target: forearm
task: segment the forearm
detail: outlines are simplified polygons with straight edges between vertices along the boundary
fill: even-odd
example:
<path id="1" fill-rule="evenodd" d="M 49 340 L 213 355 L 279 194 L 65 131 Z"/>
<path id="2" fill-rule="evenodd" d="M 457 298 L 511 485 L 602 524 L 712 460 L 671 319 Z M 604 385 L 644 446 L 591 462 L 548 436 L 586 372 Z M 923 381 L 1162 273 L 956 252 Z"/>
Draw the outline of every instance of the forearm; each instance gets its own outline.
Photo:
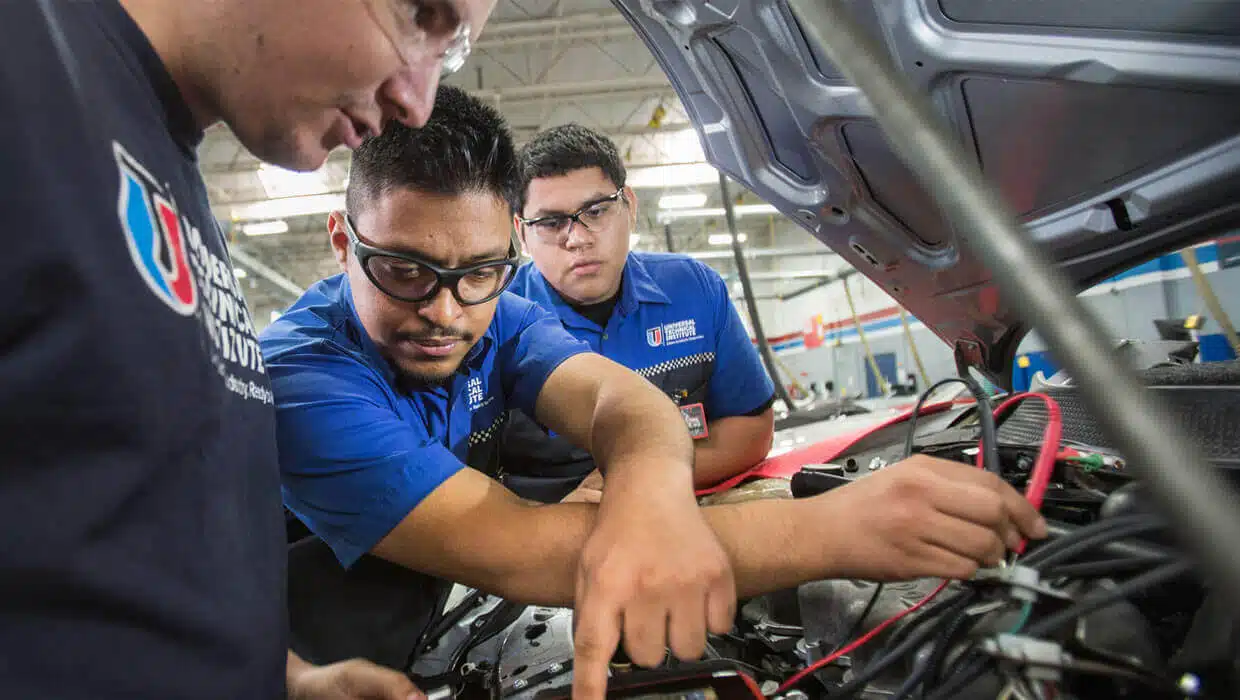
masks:
<path id="1" fill-rule="evenodd" d="M 416 511 L 373 550 L 376 555 L 403 566 L 492 593 L 520 603 L 554 606 L 572 606 L 580 553 L 596 522 L 598 506 L 581 503 L 530 506 L 495 484 L 486 504 L 443 504 L 433 523 Z M 701 511 L 729 556 L 741 595 L 749 596 L 828 576 L 835 563 L 822 537 L 806 536 L 807 532 L 821 531 L 822 514 L 812 509 L 822 507 L 815 498 L 802 501 L 762 501 L 705 508 Z M 465 474 L 464 479 L 486 479 L 480 475 Z"/>
<path id="2" fill-rule="evenodd" d="M 736 416 L 719 419 L 709 423 L 709 437 L 694 442 L 694 483 L 697 488 L 713 486 L 749 469 L 764 459 L 769 452 L 773 437 L 773 416 L 769 410 L 757 416 Z"/>
<path id="3" fill-rule="evenodd" d="M 659 489 L 683 488 L 686 495 L 690 493 L 694 449 L 683 419 L 675 404 L 648 382 L 610 382 L 601 388 L 595 410 L 591 433 L 591 451 L 606 480 L 608 493 L 631 486 L 641 489 L 656 480 Z"/>

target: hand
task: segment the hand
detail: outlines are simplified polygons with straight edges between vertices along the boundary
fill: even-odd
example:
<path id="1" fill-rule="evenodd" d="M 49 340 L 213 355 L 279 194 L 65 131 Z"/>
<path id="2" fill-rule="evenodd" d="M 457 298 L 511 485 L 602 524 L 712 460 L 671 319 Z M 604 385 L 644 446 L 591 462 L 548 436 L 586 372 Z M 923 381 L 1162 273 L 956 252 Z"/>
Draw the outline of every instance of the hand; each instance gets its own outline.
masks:
<path id="1" fill-rule="evenodd" d="M 589 474 L 573 491 L 562 499 L 562 503 L 580 502 L 597 504 L 601 502 L 604 480 L 600 471 L 596 469 Z"/>
<path id="2" fill-rule="evenodd" d="M 829 538 L 832 548 L 832 571 L 840 570 L 839 577 L 883 581 L 936 577 L 964 580 L 971 577 L 979 567 L 998 565 L 1008 549 L 1015 549 L 1023 538 L 1042 539 L 1047 533 L 1045 520 L 1018 492 L 994 474 L 964 464 L 918 455 L 817 497 L 831 524 L 814 536 Z"/>
<path id="3" fill-rule="evenodd" d="M 360 659 L 354 659 L 324 666 L 314 666 L 298 660 L 299 664 L 295 671 L 291 660 L 289 679 L 288 696 L 290 700 L 426 700 L 424 696 L 404 674 Z"/>
<path id="4" fill-rule="evenodd" d="M 689 489 L 628 493 L 612 487 L 604 498 L 595 527 L 581 552 L 576 587 L 576 618 L 573 696 L 575 700 L 602 700 L 606 691 L 608 666 L 622 636 L 628 656 L 640 666 L 658 666 L 669 646 L 676 656 L 685 660 L 698 660 L 704 651 L 707 631 L 722 635 L 732 628 L 736 599 L 735 584 L 729 559 L 705 521 Z"/>

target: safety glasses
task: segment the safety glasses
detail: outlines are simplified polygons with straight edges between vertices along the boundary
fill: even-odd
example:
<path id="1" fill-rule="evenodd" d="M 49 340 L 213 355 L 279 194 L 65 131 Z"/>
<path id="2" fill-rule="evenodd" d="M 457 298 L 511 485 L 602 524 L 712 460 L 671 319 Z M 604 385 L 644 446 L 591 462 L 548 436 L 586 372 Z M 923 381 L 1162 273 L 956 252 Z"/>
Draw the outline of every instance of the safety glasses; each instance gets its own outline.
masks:
<path id="1" fill-rule="evenodd" d="M 349 215 L 344 216 L 345 228 L 353 253 L 370 282 L 386 295 L 403 302 L 422 302 L 435 298 L 443 287 L 448 287 L 457 302 L 463 306 L 478 305 L 493 299 L 503 292 L 511 282 L 519 262 L 515 248 L 511 245 L 507 259 L 486 261 L 458 268 L 445 268 L 415 256 L 374 247 L 361 240 Z"/>

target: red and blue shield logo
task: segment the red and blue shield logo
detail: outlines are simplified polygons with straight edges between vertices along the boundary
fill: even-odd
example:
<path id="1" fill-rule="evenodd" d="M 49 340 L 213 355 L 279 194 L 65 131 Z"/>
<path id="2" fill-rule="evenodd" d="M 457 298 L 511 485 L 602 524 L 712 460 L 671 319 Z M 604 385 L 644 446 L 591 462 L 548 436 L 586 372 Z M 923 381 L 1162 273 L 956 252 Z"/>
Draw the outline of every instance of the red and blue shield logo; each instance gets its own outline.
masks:
<path id="1" fill-rule="evenodd" d="M 118 144 L 113 144 L 120 177 L 118 203 L 118 213 L 122 229 L 137 269 L 155 295 L 180 315 L 191 316 L 197 308 L 197 287 L 189 262 L 186 235 L 174 201 L 150 174 Z"/>
<path id="2" fill-rule="evenodd" d="M 646 338 L 649 346 L 654 347 L 662 346 L 663 340 L 663 330 L 661 326 L 650 328 L 646 330 Z"/>

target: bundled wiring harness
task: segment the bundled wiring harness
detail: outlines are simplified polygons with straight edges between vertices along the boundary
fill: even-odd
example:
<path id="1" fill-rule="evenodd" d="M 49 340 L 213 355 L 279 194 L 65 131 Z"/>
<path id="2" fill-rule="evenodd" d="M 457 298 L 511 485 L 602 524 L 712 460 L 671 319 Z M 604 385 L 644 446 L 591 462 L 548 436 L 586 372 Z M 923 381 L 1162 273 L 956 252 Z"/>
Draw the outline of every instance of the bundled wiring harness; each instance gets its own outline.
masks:
<path id="1" fill-rule="evenodd" d="M 1051 538 L 1025 552 L 1025 542 L 998 568 L 982 570 L 969 581 L 944 581 L 918 603 L 857 636 L 883 589 L 878 585 L 841 645 L 787 679 L 773 694 L 781 697 L 899 623 L 881 650 L 860 667 L 853 667 L 845 682 L 836 685 L 820 677 L 828 698 L 858 697 L 877 678 L 892 669 L 912 668 L 898 689 L 883 694 L 891 700 L 999 697 L 1038 700 L 1077 696 L 1065 691 L 1076 678 L 1110 678 L 1151 690 L 1155 696 L 1176 688 L 1175 681 L 1134 661 L 1094 653 L 1073 643 L 1081 621 L 1103 610 L 1193 574 L 1190 563 L 1173 551 L 1148 544 L 1142 539 L 1163 534 L 1167 523 L 1153 515 L 1118 515 L 1078 527 L 1054 525 Z M 911 415 L 904 450 L 906 457 L 913 452 L 917 418 L 931 393 L 947 383 L 964 383 L 978 400 L 978 425 L 981 436 L 976 465 L 1001 474 L 995 423 L 1018 404 L 1029 399 L 1044 402 L 1047 412 L 1046 427 L 1024 491 L 1027 501 L 1040 510 L 1059 459 L 1085 468 L 1088 464 L 1075 450 L 1061 451 L 1062 419 L 1058 404 L 1046 394 L 1026 393 L 1006 397 L 993 411 L 985 394 L 969 379 L 949 379 L 931 386 L 919 399 Z"/>

